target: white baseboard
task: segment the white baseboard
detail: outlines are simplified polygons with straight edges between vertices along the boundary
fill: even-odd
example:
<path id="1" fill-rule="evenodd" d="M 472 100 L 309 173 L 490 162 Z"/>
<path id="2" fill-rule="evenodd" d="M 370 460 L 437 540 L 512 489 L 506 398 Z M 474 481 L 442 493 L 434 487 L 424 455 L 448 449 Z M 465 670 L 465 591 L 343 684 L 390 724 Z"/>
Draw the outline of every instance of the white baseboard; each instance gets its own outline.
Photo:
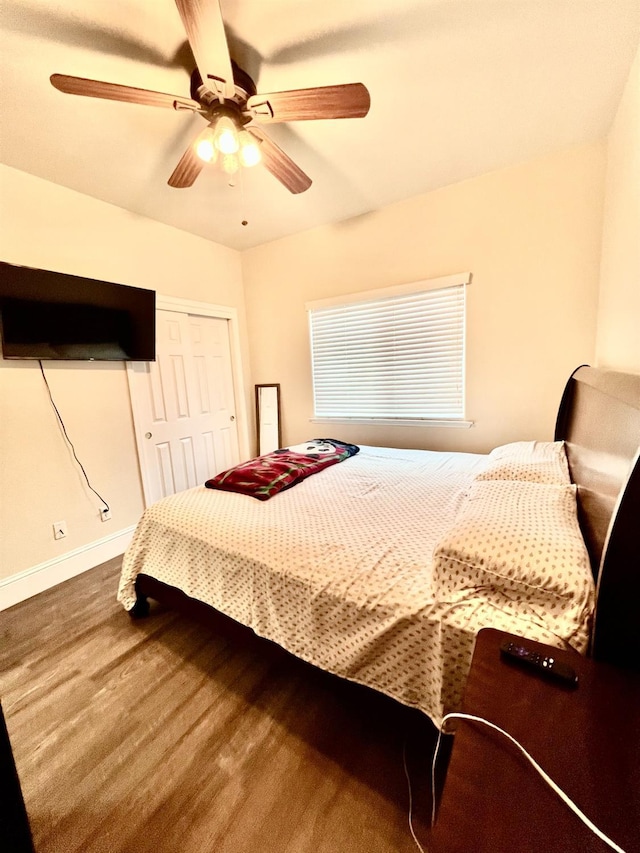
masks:
<path id="1" fill-rule="evenodd" d="M 125 552 L 135 529 L 134 525 L 60 556 L 8 577 L 0 580 L 0 611 L 12 606 L 92 568 Z"/>

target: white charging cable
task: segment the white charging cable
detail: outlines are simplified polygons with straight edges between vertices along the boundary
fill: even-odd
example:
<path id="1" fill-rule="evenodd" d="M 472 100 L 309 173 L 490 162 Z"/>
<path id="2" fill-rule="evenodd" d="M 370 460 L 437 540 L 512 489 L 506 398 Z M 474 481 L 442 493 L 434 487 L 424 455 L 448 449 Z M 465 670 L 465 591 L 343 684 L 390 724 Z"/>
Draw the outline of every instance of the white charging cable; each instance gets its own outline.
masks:
<path id="1" fill-rule="evenodd" d="M 442 736 L 447 722 L 452 719 L 462 719 L 479 723 L 489 727 L 505 737 L 522 753 L 543 779 L 560 798 L 594 834 L 612 849 L 618 853 L 626 853 L 623 849 L 602 832 L 572 801 L 549 776 L 515 738 L 498 726 L 483 718 L 470 714 L 454 712 L 445 715 L 440 728 L 432 763 L 432 813 L 431 826 L 435 823 L 436 804 L 435 799 L 435 769 Z"/>

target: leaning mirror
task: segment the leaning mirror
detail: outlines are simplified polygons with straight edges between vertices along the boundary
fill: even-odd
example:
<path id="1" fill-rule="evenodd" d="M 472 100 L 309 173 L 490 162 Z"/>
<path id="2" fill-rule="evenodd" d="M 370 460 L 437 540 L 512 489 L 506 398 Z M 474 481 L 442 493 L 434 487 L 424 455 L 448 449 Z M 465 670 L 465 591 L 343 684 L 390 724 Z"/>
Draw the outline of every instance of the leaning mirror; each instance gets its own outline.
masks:
<path id="1" fill-rule="evenodd" d="M 256 402 L 257 446 L 259 455 L 269 453 L 281 447 L 280 398 L 280 384 L 263 384 L 255 386 Z"/>

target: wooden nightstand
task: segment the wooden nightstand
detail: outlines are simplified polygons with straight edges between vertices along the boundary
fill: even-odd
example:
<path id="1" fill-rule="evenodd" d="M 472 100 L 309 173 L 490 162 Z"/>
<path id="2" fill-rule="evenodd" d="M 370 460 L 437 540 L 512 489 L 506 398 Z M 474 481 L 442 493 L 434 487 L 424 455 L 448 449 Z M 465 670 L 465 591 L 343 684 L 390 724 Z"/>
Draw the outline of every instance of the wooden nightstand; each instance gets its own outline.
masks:
<path id="1" fill-rule="evenodd" d="M 604 833 L 628 853 L 640 850 L 640 674 L 593 662 L 573 652 L 564 652 L 527 640 L 522 642 L 572 665 L 580 678 L 576 689 L 560 686 L 501 659 L 499 648 L 504 639 L 521 639 L 492 629 L 484 629 L 478 636 L 463 706 L 465 712 L 486 718 L 514 736 L 560 787 Z M 429 849 L 435 853 L 602 853 L 612 849 L 594 835 L 546 784 L 517 749 L 498 733 L 474 722 L 455 721 L 456 733 L 442 798 Z"/>

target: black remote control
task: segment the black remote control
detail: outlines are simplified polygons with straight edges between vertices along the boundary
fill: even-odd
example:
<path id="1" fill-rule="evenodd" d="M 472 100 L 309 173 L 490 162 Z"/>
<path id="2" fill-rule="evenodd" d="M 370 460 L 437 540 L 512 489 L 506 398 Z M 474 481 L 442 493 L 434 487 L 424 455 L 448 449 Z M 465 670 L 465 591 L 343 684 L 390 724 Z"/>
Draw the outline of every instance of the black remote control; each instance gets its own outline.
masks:
<path id="1" fill-rule="evenodd" d="M 500 645 L 501 655 L 507 660 L 520 664 L 537 672 L 541 675 L 573 687 L 577 686 L 578 677 L 573 668 L 551 656 L 545 656 L 527 647 L 511 641 L 507 641 Z"/>

